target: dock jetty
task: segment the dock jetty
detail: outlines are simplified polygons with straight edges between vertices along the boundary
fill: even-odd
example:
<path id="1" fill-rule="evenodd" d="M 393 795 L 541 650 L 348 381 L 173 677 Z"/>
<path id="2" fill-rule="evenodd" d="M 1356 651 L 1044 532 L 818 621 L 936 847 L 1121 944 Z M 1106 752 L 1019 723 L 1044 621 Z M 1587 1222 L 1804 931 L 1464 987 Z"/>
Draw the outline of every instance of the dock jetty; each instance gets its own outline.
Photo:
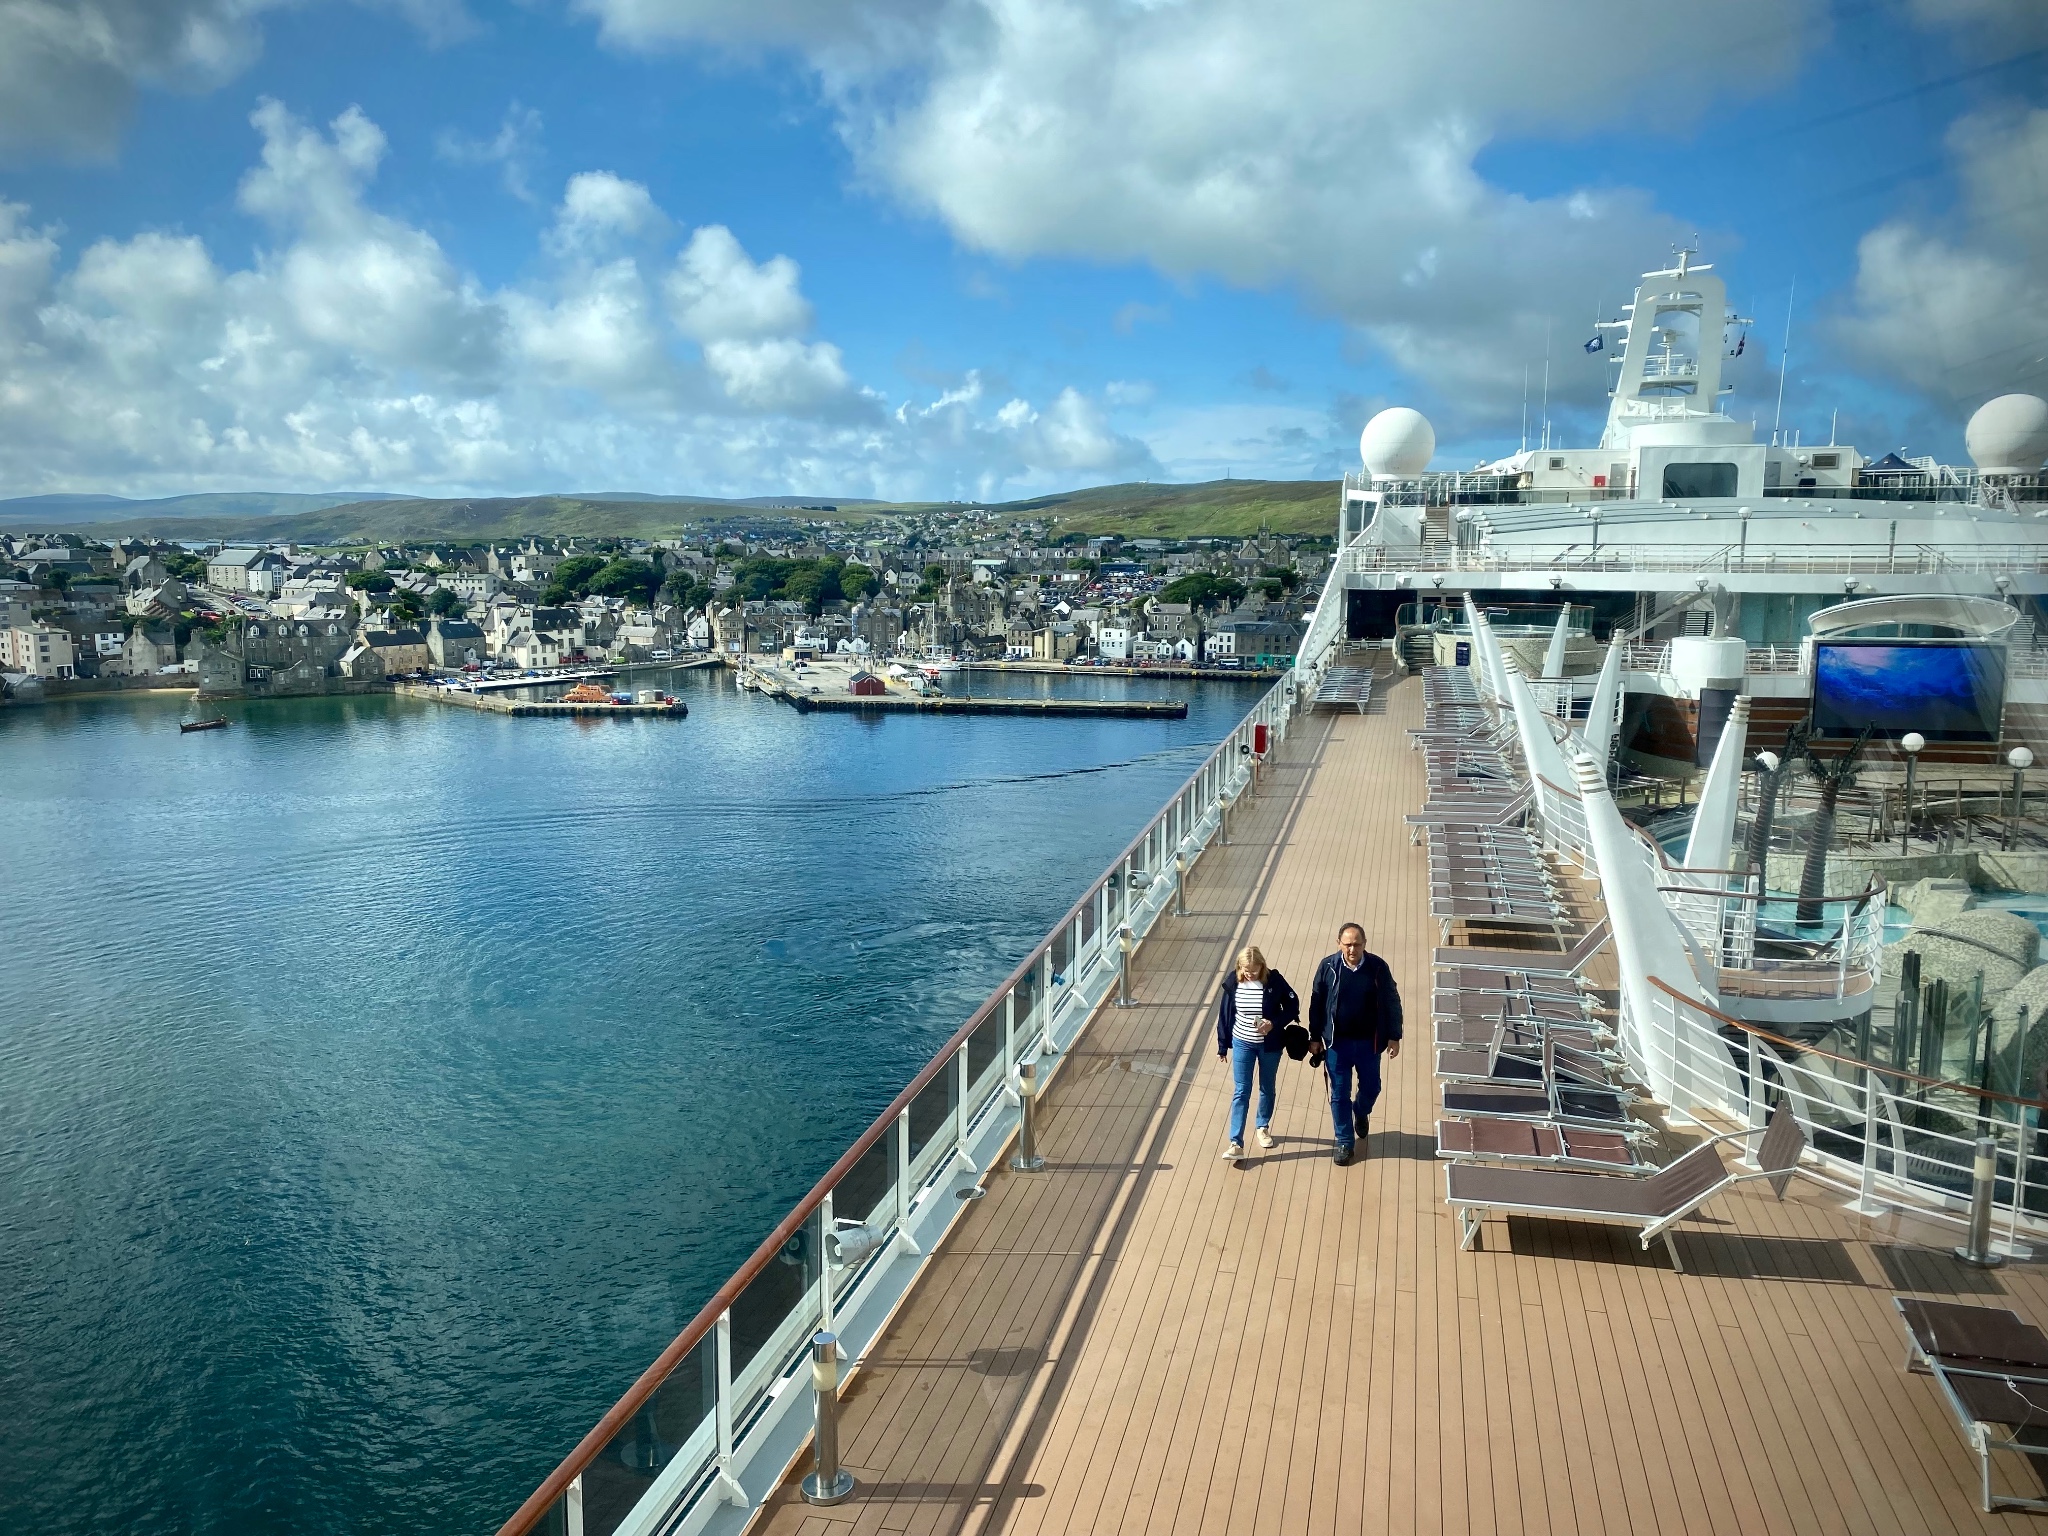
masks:
<path id="1" fill-rule="evenodd" d="M 952 695 L 889 671 L 871 671 L 860 659 L 824 658 L 806 661 L 749 659 L 739 678 L 739 685 L 789 704 L 800 711 L 894 712 L 1049 717 L 1144 718 L 1180 719 L 1187 715 L 1186 700 L 1098 700 Z M 945 678 L 964 680 L 964 673 L 950 673 Z"/>
<path id="2" fill-rule="evenodd" d="M 571 699 L 539 701 L 516 699 L 436 682 L 406 682 L 395 685 L 399 695 L 465 708 L 520 717 L 547 716 L 686 718 L 688 708 L 681 700 L 621 702 Z"/>

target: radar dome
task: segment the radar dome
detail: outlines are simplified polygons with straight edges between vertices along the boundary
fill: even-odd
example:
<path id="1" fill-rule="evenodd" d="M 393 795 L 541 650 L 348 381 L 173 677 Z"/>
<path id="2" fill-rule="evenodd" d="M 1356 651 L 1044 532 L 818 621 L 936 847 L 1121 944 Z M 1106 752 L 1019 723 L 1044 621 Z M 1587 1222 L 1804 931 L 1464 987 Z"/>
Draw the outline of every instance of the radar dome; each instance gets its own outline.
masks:
<path id="1" fill-rule="evenodd" d="M 1368 472 L 1376 476 L 1411 477 L 1422 473 L 1434 453 L 1435 437 L 1430 423 L 1422 414 L 1410 408 L 1396 407 L 1379 412 L 1366 424 L 1360 439 L 1361 456 Z"/>
<path id="2" fill-rule="evenodd" d="M 1975 465 L 1986 473 L 2023 474 L 2037 471 L 2048 458 L 2048 402 L 2035 395 L 2015 393 L 1991 399 L 1974 413 L 1966 428 L 1966 447 Z"/>

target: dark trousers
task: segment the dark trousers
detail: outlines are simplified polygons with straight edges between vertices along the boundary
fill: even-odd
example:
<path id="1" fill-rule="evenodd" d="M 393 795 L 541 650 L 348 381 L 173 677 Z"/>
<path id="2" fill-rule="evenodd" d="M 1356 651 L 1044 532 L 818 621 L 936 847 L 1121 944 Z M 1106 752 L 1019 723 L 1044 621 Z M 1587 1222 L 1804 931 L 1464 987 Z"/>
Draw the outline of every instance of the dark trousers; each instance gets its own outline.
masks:
<path id="1" fill-rule="evenodd" d="M 1349 1146 L 1355 1142 L 1356 1128 L 1366 1122 L 1381 1092 L 1381 1053 L 1372 1039 L 1344 1039 L 1332 1042 L 1325 1059 L 1335 1139 L 1339 1144 Z"/>

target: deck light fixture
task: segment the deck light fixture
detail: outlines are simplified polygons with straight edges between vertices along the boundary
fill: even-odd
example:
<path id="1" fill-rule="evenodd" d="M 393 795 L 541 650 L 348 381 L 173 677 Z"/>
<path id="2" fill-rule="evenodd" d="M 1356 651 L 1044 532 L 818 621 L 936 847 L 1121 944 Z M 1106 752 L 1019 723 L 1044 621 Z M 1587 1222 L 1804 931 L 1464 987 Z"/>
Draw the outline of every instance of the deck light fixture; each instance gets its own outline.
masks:
<path id="1" fill-rule="evenodd" d="M 1925 748 L 1926 740 L 1920 732 L 1909 732 L 1900 738 L 1899 747 L 1906 755 L 1906 765 L 1900 836 L 1900 854 L 1907 854 L 1912 821 L 1913 793 L 1918 754 Z"/>
<path id="2" fill-rule="evenodd" d="M 2007 754 L 2007 761 L 2013 770 L 2013 798 L 2004 847 L 2011 848 L 2017 843 L 2018 825 L 2023 812 L 2024 772 L 2033 764 L 2034 758 L 2031 750 L 2024 746 L 2016 746 Z"/>

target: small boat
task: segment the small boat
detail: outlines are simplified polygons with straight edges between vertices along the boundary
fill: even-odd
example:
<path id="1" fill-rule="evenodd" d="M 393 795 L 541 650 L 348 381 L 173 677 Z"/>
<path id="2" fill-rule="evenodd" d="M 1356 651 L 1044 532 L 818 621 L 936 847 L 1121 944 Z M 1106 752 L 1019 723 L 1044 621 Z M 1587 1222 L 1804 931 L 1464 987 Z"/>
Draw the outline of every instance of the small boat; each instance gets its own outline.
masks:
<path id="1" fill-rule="evenodd" d="M 217 716 L 210 719 L 180 722 L 180 733 L 186 733 L 224 728 L 230 723 L 226 716 Z"/>

